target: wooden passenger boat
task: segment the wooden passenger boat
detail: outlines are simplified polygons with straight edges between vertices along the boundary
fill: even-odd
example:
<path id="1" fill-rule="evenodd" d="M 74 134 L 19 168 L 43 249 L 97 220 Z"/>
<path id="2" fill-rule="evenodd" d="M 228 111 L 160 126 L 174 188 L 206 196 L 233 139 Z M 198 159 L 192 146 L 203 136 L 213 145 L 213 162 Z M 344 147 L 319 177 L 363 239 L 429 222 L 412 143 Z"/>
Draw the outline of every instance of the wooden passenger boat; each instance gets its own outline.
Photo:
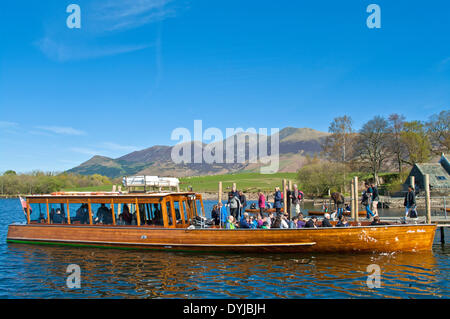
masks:
<path id="1" fill-rule="evenodd" d="M 9 243 L 26 243 L 118 248 L 177 251 L 220 252 L 292 253 L 297 252 L 361 252 L 422 251 L 431 249 L 436 228 L 434 224 L 424 224 L 410 225 L 406 224 L 370 226 L 365 223 L 359 226 L 349 227 L 289 229 L 223 229 L 216 226 L 192 226 L 198 218 L 205 215 L 201 194 L 188 193 L 166 193 L 111 195 L 49 195 L 29 196 L 26 200 L 26 223 L 9 225 L 7 239 Z M 112 224 L 95 224 L 94 207 L 102 203 L 111 210 Z M 131 206 L 131 211 L 135 210 L 136 225 L 118 225 L 119 216 L 125 209 L 124 205 Z M 88 208 L 88 224 L 82 224 L 74 219 L 74 205 L 86 204 Z M 68 213 L 62 224 L 53 223 L 54 218 L 50 212 L 56 206 Z M 40 209 L 39 217 L 33 218 L 37 214 Z"/>
<path id="2" fill-rule="evenodd" d="M 329 213 L 330 214 L 334 212 L 315 211 L 308 211 L 308 215 L 311 216 L 322 216 L 327 213 Z M 366 211 L 359 211 L 358 214 L 358 216 L 362 216 L 360 217 L 366 216 Z M 345 216 L 351 216 L 351 212 L 347 211 L 344 211 L 343 214 Z"/>

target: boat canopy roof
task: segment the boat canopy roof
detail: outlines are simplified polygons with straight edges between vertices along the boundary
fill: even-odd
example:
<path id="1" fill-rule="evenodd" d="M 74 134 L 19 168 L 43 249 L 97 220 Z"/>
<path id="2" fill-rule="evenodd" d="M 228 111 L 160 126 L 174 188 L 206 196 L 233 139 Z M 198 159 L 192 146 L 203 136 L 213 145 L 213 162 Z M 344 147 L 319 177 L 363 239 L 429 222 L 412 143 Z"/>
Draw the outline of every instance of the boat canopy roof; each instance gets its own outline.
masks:
<path id="1" fill-rule="evenodd" d="M 197 199 L 201 199 L 201 195 L 194 192 L 165 192 L 143 193 L 126 193 L 126 194 L 115 192 L 57 192 L 57 193 L 38 195 L 31 195 L 26 197 L 29 203 L 45 203 L 43 202 L 56 203 L 68 202 L 75 203 L 85 203 L 88 201 L 92 203 L 109 203 L 112 201 L 115 203 L 136 203 L 136 201 L 140 203 L 156 203 L 165 199 L 167 201 L 174 200 L 176 201 L 188 199 L 192 200 Z"/>

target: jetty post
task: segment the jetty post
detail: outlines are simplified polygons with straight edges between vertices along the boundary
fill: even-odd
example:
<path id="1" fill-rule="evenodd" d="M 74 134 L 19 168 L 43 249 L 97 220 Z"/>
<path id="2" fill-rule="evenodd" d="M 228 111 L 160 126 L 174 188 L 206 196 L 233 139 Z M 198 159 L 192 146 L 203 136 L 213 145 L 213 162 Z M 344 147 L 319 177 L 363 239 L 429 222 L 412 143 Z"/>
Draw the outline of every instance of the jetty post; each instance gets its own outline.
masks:
<path id="1" fill-rule="evenodd" d="M 358 176 L 355 176 L 354 179 L 354 186 L 355 202 L 355 206 L 354 219 L 358 224 L 359 219 L 358 194 Z"/>
<path id="2" fill-rule="evenodd" d="M 219 181 L 218 188 L 218 203 L 222 203 L 222 183 L 223 182 Z"/>
<path id="3" fill-rule="evenodd" d="M 411 185 L 413 190 L 415 190 L 415 176 L 411 175 L 413 176 L 410 176 L 410 185 Z"/>
<path id="4" fill-rule="evenodd" d="M 352 179 L 351 184 L 351 190 L 350 188 L 351 194 L 351 218 L 354 219 L 355 207 L 355 202 L 354 185 L 354 179 Z"/>
<path id="5" fill-rule="evenodd" d="M 431 206 L 430 197 L 429 178 L 429 174 L 425 174 L 424 178 L 424 182 L 426 198 L 426 210 L 427 214 L 426 216 L 426 220 L 428 224 L 431 223 Z"/>
<path id="6" fill-rule="evenodd" d="M 286 189 L 287 183 L 286 179 L 283 179 L 283 184 L 282 182 L 283 188 L 283 202 L 284 212 L 289 214 L 289 219 L 290 217 L 290 212 L 287 211 L 287 191 Z"/>

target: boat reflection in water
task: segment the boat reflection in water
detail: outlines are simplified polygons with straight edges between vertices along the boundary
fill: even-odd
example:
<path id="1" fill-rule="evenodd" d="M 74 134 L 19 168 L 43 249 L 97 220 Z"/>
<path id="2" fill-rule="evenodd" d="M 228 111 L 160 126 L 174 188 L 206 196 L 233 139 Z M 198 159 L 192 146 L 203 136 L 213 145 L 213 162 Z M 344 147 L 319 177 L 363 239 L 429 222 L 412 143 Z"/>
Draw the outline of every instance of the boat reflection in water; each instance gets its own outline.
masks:
<path id="1" fill-rule="evenodd" d="M 344 298 L 379 297 L 402 298 L 409 297 L 420 298 L 441 297 L 447 294 L 441 282 L 446 275 L 439 272 L 433 252 L 427 251 L 412 253 L 350 254 L 211 254 L 172 252 L 153 252 L 113 250 L 51 246 L 37 246 L 21 244 L 9 244 L 8 249 L 15 258 L 20 283 L 25 290 L 12 294 L 21 297 L 56 297 L 159 298 Z M 66 285 L 67 274 L 66 269 L 69 264 L 78 264 L 81 269 L 81 289 L 69 289 Z M 369 289 L 366 282 L 368 276 L 367 267 L 372 264 L 380 265 L 381 272 L 381 288 Z"/>

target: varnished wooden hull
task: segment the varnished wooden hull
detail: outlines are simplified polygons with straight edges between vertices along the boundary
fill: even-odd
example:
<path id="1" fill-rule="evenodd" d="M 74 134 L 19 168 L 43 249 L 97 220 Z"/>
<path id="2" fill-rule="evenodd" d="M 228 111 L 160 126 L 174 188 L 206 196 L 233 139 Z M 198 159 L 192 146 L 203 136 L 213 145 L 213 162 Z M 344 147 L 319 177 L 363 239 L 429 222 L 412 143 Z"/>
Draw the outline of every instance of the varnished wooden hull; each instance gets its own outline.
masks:
<path id="1" fill-rule="evenodd" d="M 376 251 L 381 252 L 404 251 L 418 251 L 431 250 L 435 232 L 437 225 L 403 225 L 381 226 L 367 226 L 340 228 L 297 229 L 243 229 L 237 230 L 215 229 L 201 229 L 189 230 L 181 228 L 174 229 L 130 226 L 98 226 L 76 225 L 48 225 L 32 224 L 30 225 L 9 225 L 7 238 L 8 242 L 69 245 L 141 249 L 172 250 L 211 252 L 251 252 L 260 253 L 264 252 L 279 253 L 310 252 L 363 252 Z"/>
<path id="2" fill-rule="evenodd" d="M 308 211 L 308 215 L 311 216 L 323 216 L 326 212 L 322 211 Z M 357 215 L 363 217 L 366 216 L 366 211 L 359 211 Z M 345 216 L 351 216 L 351 212 L 344 211 L 343 214 Z M 334 212 L 332 212 L 327 212 L 329 213 L 330 214 Z"/>

